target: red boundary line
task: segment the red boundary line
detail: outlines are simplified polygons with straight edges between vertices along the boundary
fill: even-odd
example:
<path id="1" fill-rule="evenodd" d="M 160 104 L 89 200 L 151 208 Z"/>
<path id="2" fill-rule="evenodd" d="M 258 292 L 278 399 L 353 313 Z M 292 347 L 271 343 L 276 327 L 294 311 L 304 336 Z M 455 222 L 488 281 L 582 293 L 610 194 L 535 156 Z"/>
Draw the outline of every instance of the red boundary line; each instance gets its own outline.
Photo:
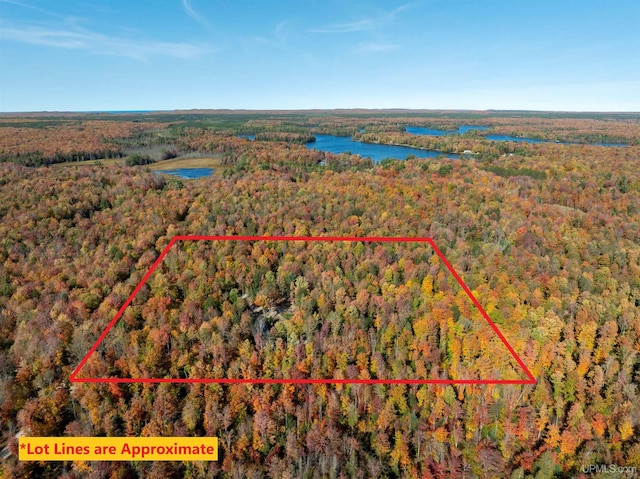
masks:
<path id="1" fill-rule="evenodd" d="M 431 238 L 373 237 L 320 237 L 274 236 L 203 236 L 179 235 L 173 237 L 111 321 L 69 377 L 70 382 L 100 383 L 228 383 L 277 384 L 535 384 L 536 380 L 523 362 L 464 282 Z M 464 379 L 460 380 L 442 379 L 413 380 L 407 379 L 277 379 L 217 378 L 206 379 L 186 378 L 77 378 L 79 372 L 113 327 L 172 247 L 178 241 L 204 241 L 316 241 L 335 242 L 342 241 L 365 242 L 418 242 L 429 243 L 450 272 L 522 369 L 528 379 L 518 380 Z"/>

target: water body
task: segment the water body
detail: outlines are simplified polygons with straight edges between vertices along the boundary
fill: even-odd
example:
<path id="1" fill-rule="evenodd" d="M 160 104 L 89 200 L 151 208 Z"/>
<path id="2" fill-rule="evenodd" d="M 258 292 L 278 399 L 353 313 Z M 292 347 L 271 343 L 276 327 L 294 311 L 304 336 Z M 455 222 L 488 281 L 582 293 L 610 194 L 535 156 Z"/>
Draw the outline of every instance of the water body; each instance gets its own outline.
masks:
<path id="1" fill-rule="evenodd" d="M 411 134 L 418 135 L 443 136 L 446 136 L 467 133 L 465 132 L 477 130 L 478 131 L 486 130 L 490 127 L 482 126 L 478 126 L 464 125 L 453 131 L 448 131 L 436 129 L 422 127 L 418 127 L 406 126 L 405 131 Z"/>
<path id="2" fill-rule="evenodd" d="M 554 142 L 537 139 L 522 137 L 514 137 L 506 135 L 488 135 L 484 138 L 495 141 L 508 141 L 524 143 L 552 143 Z M 558 143 L 561 144 L 568 144 L 566 143 Z"/>
<path id="3" fill-rule="evenodd" d="M 110 110 L 108 111 L 102 111 L 90 112 L 93 113 L 101 113 L 118 115 L 127 114 L 135 114 L 152 113 L 158 111 L 156 110 Z"/>
<path id="4" fill-rule="evenodd" d="M 410 134 L 419 135 L 442 136 L 447 136 L 466 133 L 466 132 L 475 130 L 478 131 L 488 130 L 490 127 L 482 126 L 463 125 L 455 131 L 448 131 L 428 128 L 407 126 L 405 130 Z M 486 135 L 485 138 L 494 141 L 507 141 L 525 143 L 539 143 L 574 144 L 584 144 L 586 143 L 568 142 L 560 142 L 523 137 L 516 137 L 505 135 Z M 603 146 L 629 146 L 625 144 L 613 143 L 594 143 L 590 145 Z"/>
<path id="5" fill-rule="evenodd" d="M 487 130 L 490 128 L 486 126 L 465 125 L 464 125 L 460 127 L 459 127 L 457 131 L 455 133 L 461 134 L 465 133 L 469 131 L 482 131 Z"/>
<path id="6" fill-rule="evenodd" d="M 248 139 L 252 141 L 256 140 L 255 139 L 255 135 L 249 134 L 240 134 L 236 136 L 239 138 L 243 138 Z"/>
<path id="7" fill-rule="evenodd" d="M 598 146 L 617 147 L 626 147 L 631 146 L 627 144 L 615 143 L 594 143 L 590 145 L 593 145 Z"/>
<path id="8" fill-rule="evenodd" d="M 374 162 L 378 162 L 386 158 L 405 159 L 410 155 L 414 155 L 419 158 L 431 158 L 443 155 L 449 158 L 459 158 L 457 154 L 434 151 L 402 146 L 373 144 L 355 141 L 348 137 L 341 137 L 330 135 L 322 135 L 318 134 L 314 135 L 317 141 L 304 144 L 309 149 L 330 152 L 335 154 L 339 154 L 349 152 L 353 154 L 358 154 L 363 157 L 370 157 Z"/>
<path id="9" fill-rule="evenodd" d="M 177 168 L 179 169 L 163 170 L 155 170 L 159 173 L 163 173 L 177 176 L 181 178 L 188 179 L 195 179 L 203 177 L 210 176 L 214 170 L 210 168 Z"/>
<path id="10" fill-rule="evenodd" d="M 535 143 L 553 143 L 567 145 L 584 145 L 601 146 L 614 147 L 612 146 L 621 147 L 628 146 L 627 144 L 613 143 L 587 143 L 571 142 L 567 142 L 544 140 L 522 137 L 514 137 L 506 135 L 487 135 L 486 138 L 490 140 L 497 141 L 510 141 L 514 142 Z"/>

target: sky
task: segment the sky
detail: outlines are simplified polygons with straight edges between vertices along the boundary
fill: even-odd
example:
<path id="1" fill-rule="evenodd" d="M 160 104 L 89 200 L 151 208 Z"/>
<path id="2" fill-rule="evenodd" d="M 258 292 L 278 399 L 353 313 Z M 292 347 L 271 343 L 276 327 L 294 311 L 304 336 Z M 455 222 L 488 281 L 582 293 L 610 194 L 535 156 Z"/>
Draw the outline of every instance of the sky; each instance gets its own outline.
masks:
<path id="1" fill-rule="evenodd" d="M 87 111 L 208 109 L 414 108 L 427 109 L 506 109 L 582 111 L 640 111 L 640 0 L 417 0 L 413 1 L 321 0 L 0 0 L 0 111 Z"/>

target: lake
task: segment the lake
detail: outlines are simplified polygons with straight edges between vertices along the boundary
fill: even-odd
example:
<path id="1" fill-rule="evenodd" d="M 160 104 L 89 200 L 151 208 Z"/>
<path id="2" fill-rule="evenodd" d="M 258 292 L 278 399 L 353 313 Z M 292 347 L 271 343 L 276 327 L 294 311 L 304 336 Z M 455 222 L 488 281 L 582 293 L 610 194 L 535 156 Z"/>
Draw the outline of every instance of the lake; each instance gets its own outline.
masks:
<path id="1" fill-rule="evenodd" d="M 458 134 L 463 134 L 469 131 L 480 131 L 489 129 L 489 127 L 483 126 L 478 126 L 464 125 L 453 131 L 448 131 L 436 129 L 422 127 L 418 127 L 406 126 L 405 131 L 411 134 L 418 135 L 443 136 L 453 135 Z"/>
<path id="2" fill-rule="evenodd" d="M 514 142 L 537 143 L 553 143 L 567 145 L 582 145 L 604 146 L 611 147 L 616 146 L 620 147 L 629 146 L 625 144 L 615 143 L 588 143 L 568 142 L 556 141 L 544 140 L 522 137 L 514 137 L 506 135 L 487 135 L 486 138 L 490 140 L 497 141 L 510 141 Z"/>
<path id="3" fill-rule="evenodd" d="M 488 130 L 490 127 L 482 126 L 463 125 L 454 131 L 448 131 L 423 127 L 417 127 L 407 126 L 404 130 L 408 133 L 415 135 L 444 136 L 458 135 L 463 134 L 469 131 L 479 131 Z M 532 143 L 541 143 L 546 141 L 534 139 L 514 137 L 503 135 L 488 135 L 484 138 L 495 141 L 508 141 Z"/>
<path id="4" fill-rule="evenodd" d="M 328 152 L 338 154 L 349 152 L 365 157 L 370 157 L 375 163 L 387 158 L 406 159 L 408 155 L 415 155 L 419 158 L 431 158 L 444 155 L 449 158 L 457 158 L 460 156 L 455 154 L 402 146 L 373 144 L 355 141 L 349 137 L 340 137 L 332 135 L 327 135 L 315 134 L 316 141 L 304 144 L 308 149 Z"/>
<path id="5" fill-rule="evenodd" d="M 161 173 L 178 176 L 178 177 L 186 179 L 195 179 L 203 177 L 210 176 L 214 170 L 211 168 L 177 168 L 179 169 L 163 170 L 156 170 L 156 172 Z"/>
<path id="6" fill-rule="evenodd" d="M 488 135 L 484 138 L 495 141 L 510 141 L 514 142 L 535 143 L 551 143 L 551 141 L 548 141 L 537 139 L 522 137 L 514 137 L 506 135 Z M 561 144 L 567 144 L 565 143 L 558 143 Z"/>
<path id="7" fill-rule="evenodd" d="M 443 136 L 447 136 L 466 133 L 466 132 L 475 130 L 478 131 L 488 130 L 490 127 L 482 126 L 478 126 L 464 125 L 454 131 L 449 131 L 420 127 L 415 127 L 407 126 L 404 130 L 408 133 L 416 135 Z M 494 141 L 507 141 L 529 143 L 552 143 L 572 145 L 585 143 L 569 142 L 559 142 L 523 137 L 516 137 L 505 135 L 487 135 L 483 138 Z M 629 146 L 625 144 L 613 143 L 593 143 L 590 145 L 601 146 Z"/>

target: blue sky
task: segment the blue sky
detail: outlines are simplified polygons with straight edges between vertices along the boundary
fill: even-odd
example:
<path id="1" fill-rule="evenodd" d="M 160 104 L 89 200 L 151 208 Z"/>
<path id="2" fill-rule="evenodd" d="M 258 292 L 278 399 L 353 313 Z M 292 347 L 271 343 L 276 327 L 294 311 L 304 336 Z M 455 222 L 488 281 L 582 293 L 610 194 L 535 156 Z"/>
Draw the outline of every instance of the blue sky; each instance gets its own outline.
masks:
<path id="1" fill-rule="evenodd" d="M 405 2 L 352 0 L 0 0 L 0 111 L 64 110 L 69 111 L 223 108 L 273 109 L 344 108 L 524 109 L 591 111 L 640 111 L 640 0 L 418 0 Z"/>

